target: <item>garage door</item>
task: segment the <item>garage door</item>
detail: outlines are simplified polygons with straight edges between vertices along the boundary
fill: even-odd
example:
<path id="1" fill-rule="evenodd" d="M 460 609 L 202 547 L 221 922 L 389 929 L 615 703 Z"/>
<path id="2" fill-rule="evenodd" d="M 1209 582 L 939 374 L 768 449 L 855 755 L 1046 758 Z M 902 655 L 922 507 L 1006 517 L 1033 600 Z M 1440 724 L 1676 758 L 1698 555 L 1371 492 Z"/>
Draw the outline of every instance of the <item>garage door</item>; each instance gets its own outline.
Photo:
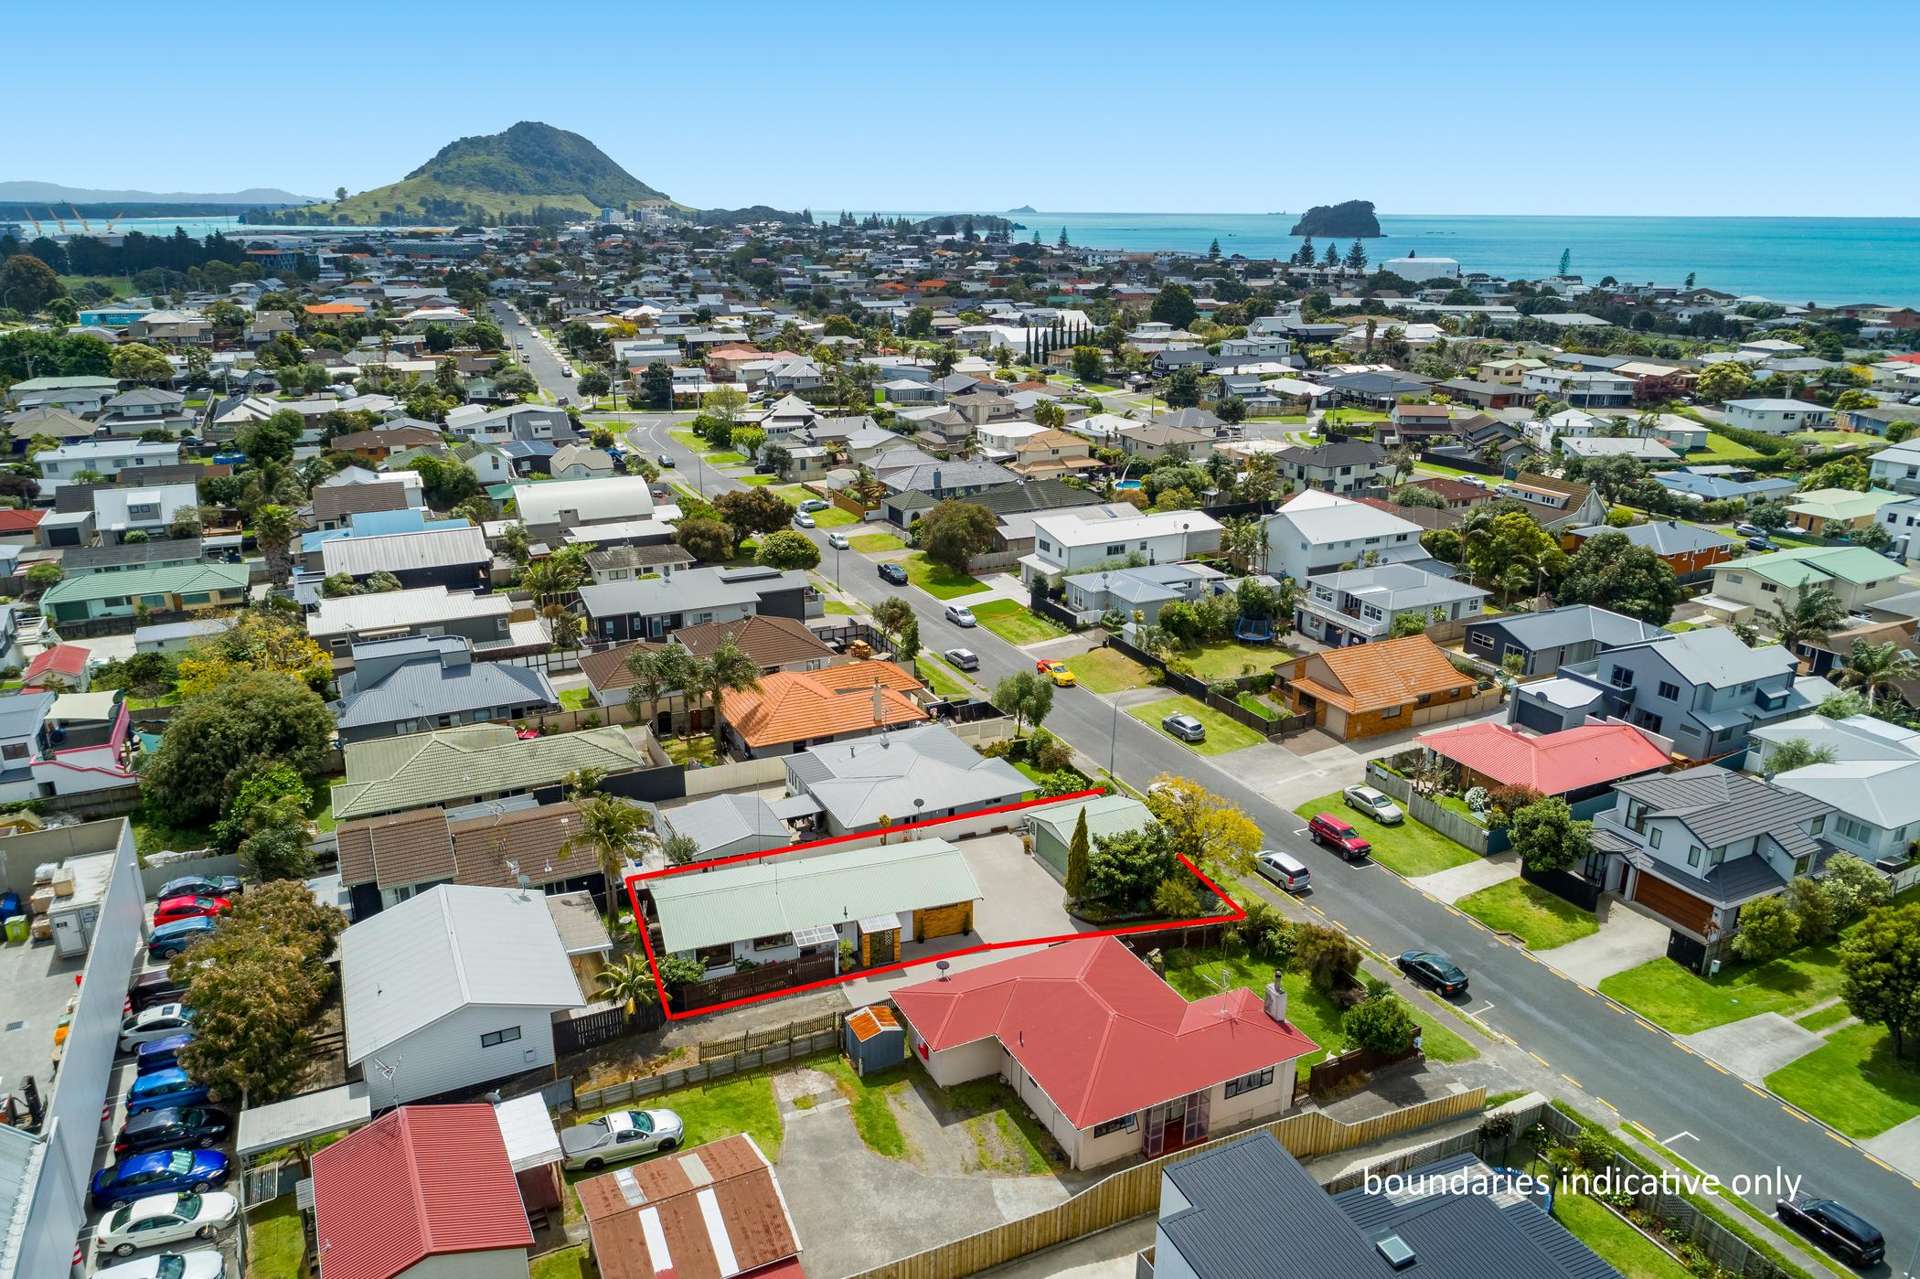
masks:
<path id="1" fill-rule="evenodd" d="M 1632 899 L 1647 906 L 1670 921 L 1694 933 L 1704 935 L 1712 913 L 1711 904 L 1644 872 L 1636 873 Z"/>
<path id="2" fill-rule="evenodd" d="M 1519 726 L 1541 733 L 1550 733 L 1560 731 L 1564 726 L 1558 714 L 1552 708 L 1522 700 L 1515 702 L 1515 721 Z"/>

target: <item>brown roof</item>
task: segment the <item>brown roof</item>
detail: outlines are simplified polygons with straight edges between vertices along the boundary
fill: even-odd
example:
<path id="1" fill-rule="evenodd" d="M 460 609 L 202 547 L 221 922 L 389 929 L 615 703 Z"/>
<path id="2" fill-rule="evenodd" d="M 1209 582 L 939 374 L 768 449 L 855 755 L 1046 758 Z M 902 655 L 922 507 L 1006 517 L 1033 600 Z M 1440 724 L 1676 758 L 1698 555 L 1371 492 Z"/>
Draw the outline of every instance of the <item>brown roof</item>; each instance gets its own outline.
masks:
<path id="1" fill-rule="evenodd" d="M 929 712 L 910 695 L 922 688 L 916 679 L 891 662 L 872 658 L 814 671 L 777 672 L 762 677 L 759 689 L 726 693 L 722 700 L 722 716 L 751 748 L 854 733 L 879 726 L 891 727 L 925 721 Z M 875 683 L 879 684 L 877 717 Z"/>
<path id="2" fill-rule="evenodd" d="M 1297 689 L 1348 711 L 1369 711 L 1416 702 L 1419 696 L 1437 694 L 1460 688 L 1471 691 L 1475 681 L 1457 671 L 1431 639 L 1423 634 L 1335 649 L 1296 660 L 1290 683 Z"/>
<path id="3" fill-rule="evenodd" d="M 1557 504 L 1560 510 L 1573 511 L 1583 504 L 1591 489 L 1588 484 L 1521 471 L 1508 487 L 1528 489 L 1561 497 L 1565 500 Z"/>
<path id="4" fill-rule="evenodd" d="M 511 858 L 536 885 L 594 874 L 600 867 L 591 846 L 566 847 L 569 839 L 580 835 L 580 817 L 575 804 L 567 802 L 448 823 L 456 883 L 510 888 L 516 881 L 504 863 Z"/>
<path id="5" fill-rule="evenodd" d="M 635 680 L 626 665 L 627 657 L 637 650 L 654 651 L 664 646 L 657 643 L 638 641 L 581 656 L 579 661 L 580 669 L 586 676 L 592 688 L 601 692 L 629 688 Z"/>
<path id="6" fill-rule="evenodd" d="M 1409 481 L 1413 485 L 1431 490 L 1449 502 L 1476 503 L 1491 500 L 1492 494 L 1485 488 L 1448 477 L 1425 477 Z"/>
<path id="7" fill-rule="evenodd" d="M 403 510 L 408 506 L 405 485 L 398 482 L 378 482 L 363 484 L 342 484 L 317 487 L 312 490 L 312 509 L 315 520 L 336 520 L 350 514 Z"/>
<path id="8" fill-rule="evenodd" d="M 835 655 L 832 649 L 800 621 L 789 618 L 756 614 L 730 621 L 705 623 L 677 630 L 672 638 L 697 658 L 708 658 L 729 639 L 765 671 L 807 661 L 831 660 Z"/>
<path id="9" fill-rule="evenodd" d="M 1438 508 L 1401 505 L 1385 499 L 1366 497 L 1356 499 L 1361 503 L 1407 520 L 1428 531 L 1453 528 L 1467 519 L 1468 511 L 1464 508 Z"/>
<path id="10" fill-rule="evenodd" d="M 422 427 L 375 428 L 373 429 L 334 436 L 328 447 L 338 451 L 381 448 L 395 450 L 411 447 L 441 444 L 442 439 L 439 433 Z"/>
<path id="11" fill-rule="evenodd" d="M 718 1279 L 750 1272 L 799 1255 L 800 1246 L 773 1171 L 750 1136 L 736 1135 L 582 1181 L 574 1187 L 584 1210 L 601 1279 L 653 1279 L 669 1272 L 677 1279 Z M 722 1267 L 715 1237 L 722 1232 L 720 1242 L 734 1259 L 731 1267 Z M 649 1249 L 649 1234 L 664 1244 L 664 1255 L 655 1260 Z"/>
<path id="12" fill-rule="evenodd" d="M 386 888 L 450 877 L 453 867 L 444 812 L 436 807 L 392 814 L 341 824 L 336 831 L 342 884 L 350 887 L 371 882 Z"/>

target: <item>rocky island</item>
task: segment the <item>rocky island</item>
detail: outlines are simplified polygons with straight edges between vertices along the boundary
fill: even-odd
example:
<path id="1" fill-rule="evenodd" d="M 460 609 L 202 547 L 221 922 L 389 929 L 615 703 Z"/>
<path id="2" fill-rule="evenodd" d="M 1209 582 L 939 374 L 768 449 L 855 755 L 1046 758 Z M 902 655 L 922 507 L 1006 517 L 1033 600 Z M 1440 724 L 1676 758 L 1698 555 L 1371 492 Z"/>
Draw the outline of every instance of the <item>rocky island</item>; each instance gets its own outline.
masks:
<path id="1" fill-rule="evenodd" d="M 1371 201 L 1352 200 L 1329 206 L 1312 206 L 1291 228 L 1290 235 L 1344 238 L 1374 238 L 1383 236 Z"/>

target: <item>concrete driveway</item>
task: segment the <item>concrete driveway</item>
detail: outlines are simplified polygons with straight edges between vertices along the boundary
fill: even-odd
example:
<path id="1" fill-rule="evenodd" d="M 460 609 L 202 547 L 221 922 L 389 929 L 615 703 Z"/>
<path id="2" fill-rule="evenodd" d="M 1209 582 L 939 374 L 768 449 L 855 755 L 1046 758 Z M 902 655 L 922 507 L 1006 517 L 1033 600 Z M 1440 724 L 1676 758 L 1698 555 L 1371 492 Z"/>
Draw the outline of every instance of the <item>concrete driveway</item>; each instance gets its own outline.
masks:
<path id="1" fill-rule="evenodd" d="M 1766 1076 L 1825 1044 L 1823 1037 L 1776 1013 L 1767 1012 L 1681 1037 L 1681 1041 L 1744 1079 L 1757 1083 L 1763 1082 Z"/>
<path id="2" fill-rule="evenodd" d="M 1595 914 L 1600 926 L 1596 933 L 1559 947 L 1539 952 L 1538 956 L 1575 981 L 1592 988 L 1607 977 L 1665 955 L 1670 932 L 1666 924 L 1619 898 L 1604 896 Z"/>
<path id="3" fill-rule="evenodd" d="M 1516 854 L 1508 852 L 1478 859 L 1472 862 L 1423 876 L 1413 877 L 1409 881 L 1439 900 L 1450 903 L 1479 890 L 1493 886 L 1519 876 L 1519 863 Z"/>

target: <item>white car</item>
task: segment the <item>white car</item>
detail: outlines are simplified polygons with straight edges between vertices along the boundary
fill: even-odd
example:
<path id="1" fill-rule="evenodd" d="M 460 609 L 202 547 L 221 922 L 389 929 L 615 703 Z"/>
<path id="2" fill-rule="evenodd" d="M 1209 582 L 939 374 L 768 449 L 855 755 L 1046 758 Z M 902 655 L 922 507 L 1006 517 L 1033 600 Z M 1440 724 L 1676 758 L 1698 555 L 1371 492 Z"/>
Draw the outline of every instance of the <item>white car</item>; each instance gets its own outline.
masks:
<path id="1" fill-rule="evenodd" d="M 1388 796 L 1376 789 L 1361 784 L 1344 788 L 1343 797 L 1347 806 L 1365 814 L 1382 824 L 1391 825 L 1404 821 L 1404 813 Z"/>
<path id="2" fill-rule="evenodd" d="M 147 1197 L 109 1214 L 100 1224 L 95 1235 L 96 1251 L 128 1257 L 138 1249 L 197 1237 L 210 1239 L 237 1219 L 237 1198 L 226 1191 L 201 1194 L 166 1194 Z"/>
<path id="3" fill-rule="evenodd" d="M 124 1018 L 120 1040 L 120 1051 L 132 1052 L 142 1043 L 171 1036 L 192 1029 L 192 1011 L 180 1003 L 166 1003 L 152 1006 Z"/>
<path id="4" fill-rule="evenodd" d="M 955 625 L 965 628 L 970 628 L 977 625 L 977 620 L 971 609 L 964 606 L 949 604 L 944 611 L 945 619 Z"/>
<path id="5" fill-rule="evenodd" d="M 185 1253 L 162 1253 L 96 1270 L 94 1279 L 223 1279 L 226 1274 L 223 1257 L 219 1249 L 207 1248 Z"/>
<path id="6" fill-rule="evenodd" d="M 850 549 L 850 541 L 846 534 L 839 533 L 830 533 L 828 540 L 829 546 L 835 549 L 842 550 Z"/>
<path id="7" fill-rule="evenodd" d="M 795 528 L 808 529 L 816 527 L 816 522 L 811 514 L 802 511 L 795 514 L 792 521 Z"/>
<path id="8" fill-rule="evenodd" d="M 679 1116 L 671 1110 L 615 1111 L 595 1120 L 569 1127 L 560 1134 L 564 1163 L 568 1170 L 596 1170 L 608 1164 L 656 1151 L 667 1152 L 676 1148 L 684 1138 L 684 1125 Z"/>

